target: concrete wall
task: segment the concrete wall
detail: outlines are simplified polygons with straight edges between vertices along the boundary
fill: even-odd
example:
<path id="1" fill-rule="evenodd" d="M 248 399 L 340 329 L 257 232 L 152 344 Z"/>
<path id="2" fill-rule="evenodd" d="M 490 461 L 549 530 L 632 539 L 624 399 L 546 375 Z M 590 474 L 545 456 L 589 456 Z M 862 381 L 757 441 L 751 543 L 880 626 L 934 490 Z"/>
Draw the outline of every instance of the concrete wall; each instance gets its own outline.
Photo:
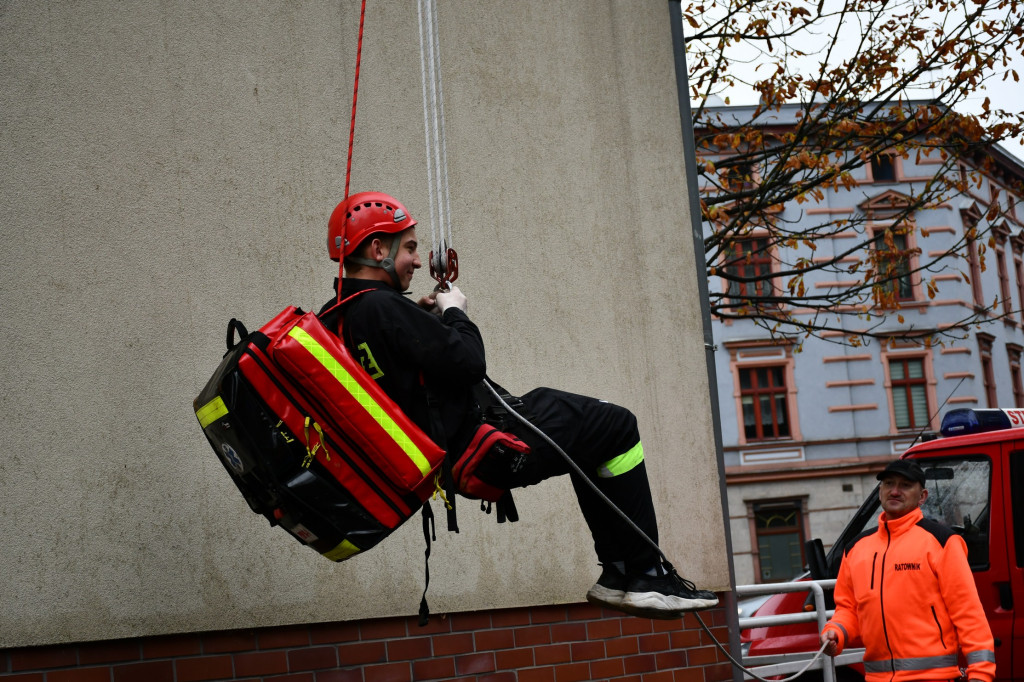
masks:
<path id="1" fill-rule="evenodd" d="M 417 520 L 365 556 L 334 565 L 250 513 L 200 432 L 190 404 L 222 355 L 226 322 L 233 316 L 256 328 L 288 304 L 315 307 L 327 298 L 334 269 L 325 252 L 326 217 L 342 197 L 359 3 L 149 2 L 10 2 L 0 5 L 0 222 L 0 299 L 7 345 L 0 361 L 0 401 L 6 421 L 0 466 L 4 548 L 0 563 L 0 647 L 415 613 L 423 580 L 423 543 Z M 438 8 L 454 233 L 471 314 L 484 331 L 491 376 L 517 392 L 542 384 L 601 396 L 631 407 L 640 417 L 665 550 L 683 573 L 705 588 L 728 588 L 728 572 L 696 286 L 667 3 L 455 0 Z M 439 531 L 431 566 L 430 604 L 435 612 L 580 601 L 599 571 L 567 479 L 525 490 L 516 496 L 523 521 L 504 527 L 463 503 L 460 536 Z M 414 3 L 370 3 L 366 23 L 352 190 L 382 189 L 398 196 L 429 230 L 417 11 Z M 424 272 L 412 288 L 421 294 L 433 285 Z"/>

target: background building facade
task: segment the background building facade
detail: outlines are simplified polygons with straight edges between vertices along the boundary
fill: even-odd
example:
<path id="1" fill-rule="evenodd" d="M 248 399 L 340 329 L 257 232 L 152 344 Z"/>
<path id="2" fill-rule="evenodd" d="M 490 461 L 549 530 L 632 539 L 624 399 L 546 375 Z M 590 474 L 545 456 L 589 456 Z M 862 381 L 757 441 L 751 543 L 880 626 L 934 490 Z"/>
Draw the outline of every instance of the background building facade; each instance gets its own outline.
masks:
<path id="1" fill-rule="evenodd" d="M 715 318 L 713 325 L 736 584 L 788 580 L 801 572 L 805 562 L 803 541 L 817 536 L 827 548 L 876 483 L 874 474 L 928 431 L 937 431 L 942 413 L 956 407 L 1019 407 L 1024 405 L 1021 358 L 1024 347 L 1024 211 L 1020 190 L 1024 166 L 997 146 L 990 147 L 986 164 L 977 159 L 961 159 L 955 171 L 970 179 L 968 192 L 928 203 L 894 226 L 893 218 L 922 184 L 935 179 L 938 156 L 879 155 L 854 172 L 855 187 L 826 190 L 819 201 L 786 204 L 778 217 L 798 227 L 845 215 L 861 227 L 817 241 L 815 250 L 797 244 L 789 255 L 764 249 L 757 227 L 735 245 L 736 256 L 728 266 L 747 276 L 770 273 L 782 262 L 840 257 L 852 263 L 864 254 L 842 255 L 870 229 L 869 242 L 882 254 L 877 261 L 896 275 L 889 286 L 897 304 L 872 308 L 870 322 L 884 338 L 851 345 L 842 332 L 823 331 L 819 338 L 774 336 L 749 320 Z M 941 332 L 984 308 L 986 322 L 965 332 L 951 333 L 932 343 L 898 338 L 907 329 Z M 953 259 L 942 272 L 914 272 L 920 261 L 942 254 L 973 230 L 978 234 L 961 260 Z M 747 287 L 785 289 L 785 278 L 743 283 L 712 277 L 708 285 L 743 296 Z M 805 278 L 806 288 L 827 292 L 857 283 L 817 272 Z M 794 123 L 794 109 L 784 107 L 772 123 L 782 129 Z M 718 112 L 740 122 L 751 109 L 722 107 Z M 854 319 L 864 311 L 849 309 L 836 312 Z M 749 181 L 755 185 L 762 169 L 752 168 Z"/>

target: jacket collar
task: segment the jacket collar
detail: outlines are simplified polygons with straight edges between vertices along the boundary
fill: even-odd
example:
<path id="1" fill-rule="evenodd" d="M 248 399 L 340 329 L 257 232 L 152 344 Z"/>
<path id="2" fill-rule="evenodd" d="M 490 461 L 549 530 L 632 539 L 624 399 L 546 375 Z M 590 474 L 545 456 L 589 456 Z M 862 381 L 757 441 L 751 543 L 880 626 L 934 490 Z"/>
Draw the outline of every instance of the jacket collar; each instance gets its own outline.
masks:
<path id="1" fill-rule="evenodd" d="M 903 533 L 913 527 L 924 518 L 920 506 L 904 516 L 894 520 L 887 520 L 883 511 L 879 516 L 879 533 L 885 535 L 887 530 L 889 535 L 898 535 Z"/>

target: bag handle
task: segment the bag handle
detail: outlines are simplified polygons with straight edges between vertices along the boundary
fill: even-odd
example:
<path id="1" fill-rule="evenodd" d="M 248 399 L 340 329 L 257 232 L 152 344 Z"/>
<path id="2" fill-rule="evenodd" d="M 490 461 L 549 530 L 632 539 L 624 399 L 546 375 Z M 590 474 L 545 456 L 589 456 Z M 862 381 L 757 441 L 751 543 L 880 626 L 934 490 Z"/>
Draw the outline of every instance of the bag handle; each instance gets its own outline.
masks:
<path id="1" fill-rule="evenodd" d="M 236 330 L 239 332 L 239 342 L 248 336 L 248 332 L 243 323 L 233 317 L 228 323 L 226 343 L 227 351 L 231 351 L 236 345 L 234 341 L 234 335 Z"/>

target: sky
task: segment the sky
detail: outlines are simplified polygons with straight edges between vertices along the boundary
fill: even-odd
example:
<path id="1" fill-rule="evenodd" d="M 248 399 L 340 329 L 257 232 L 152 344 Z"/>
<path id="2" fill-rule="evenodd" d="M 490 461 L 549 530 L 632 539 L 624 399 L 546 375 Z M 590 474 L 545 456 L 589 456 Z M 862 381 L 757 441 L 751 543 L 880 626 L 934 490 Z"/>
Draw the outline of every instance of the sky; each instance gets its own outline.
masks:
<path id="1" fill-rule="evenodd" d="M 1016 70 L 1021 80 L 1015 83 L 1012 78 L 1004 81 L 998 76 L 991 79 L 956 108 L 963 113 L 982 114 L 985 98 L 989 97 L 991 107 L 1011 112 L 1024 112 L 1024 57 L 1018 48 L 1007 68 Z M 739 86 L 722 93 L 722 97 L 728 97 L 730 105 L 744 105 L 755 104 L 758 98 L 757 93 L 749 88 Z M 812 54 L 807 59 L 806 74 L 815 71 L 820 60 L 820 53 L 827 41 L 820 40 L 818 45 L 813 45 L 814 37 L 809 37 L 796 46 Z M 734 74 L 745 80 L 752 80 L 765 76 L 755 71 L 757 59 L 751 52 L 751 63 L 745 65 L 734 62 Z M 852 22 L 843 26 L 846 36 L 841 43 L 850 54 L 856 49 L 858 26 Z M 1024 163 L 1024 138 L 1004 141 L 1002 147 Z M 911 96 L 916 99 L 925 98 L 927 93 L 921 90 Z M 824 0 L 827 7 L 841 4 L 839 0 Z M 684 31 L 691 31 L 684 21 Z"/>

